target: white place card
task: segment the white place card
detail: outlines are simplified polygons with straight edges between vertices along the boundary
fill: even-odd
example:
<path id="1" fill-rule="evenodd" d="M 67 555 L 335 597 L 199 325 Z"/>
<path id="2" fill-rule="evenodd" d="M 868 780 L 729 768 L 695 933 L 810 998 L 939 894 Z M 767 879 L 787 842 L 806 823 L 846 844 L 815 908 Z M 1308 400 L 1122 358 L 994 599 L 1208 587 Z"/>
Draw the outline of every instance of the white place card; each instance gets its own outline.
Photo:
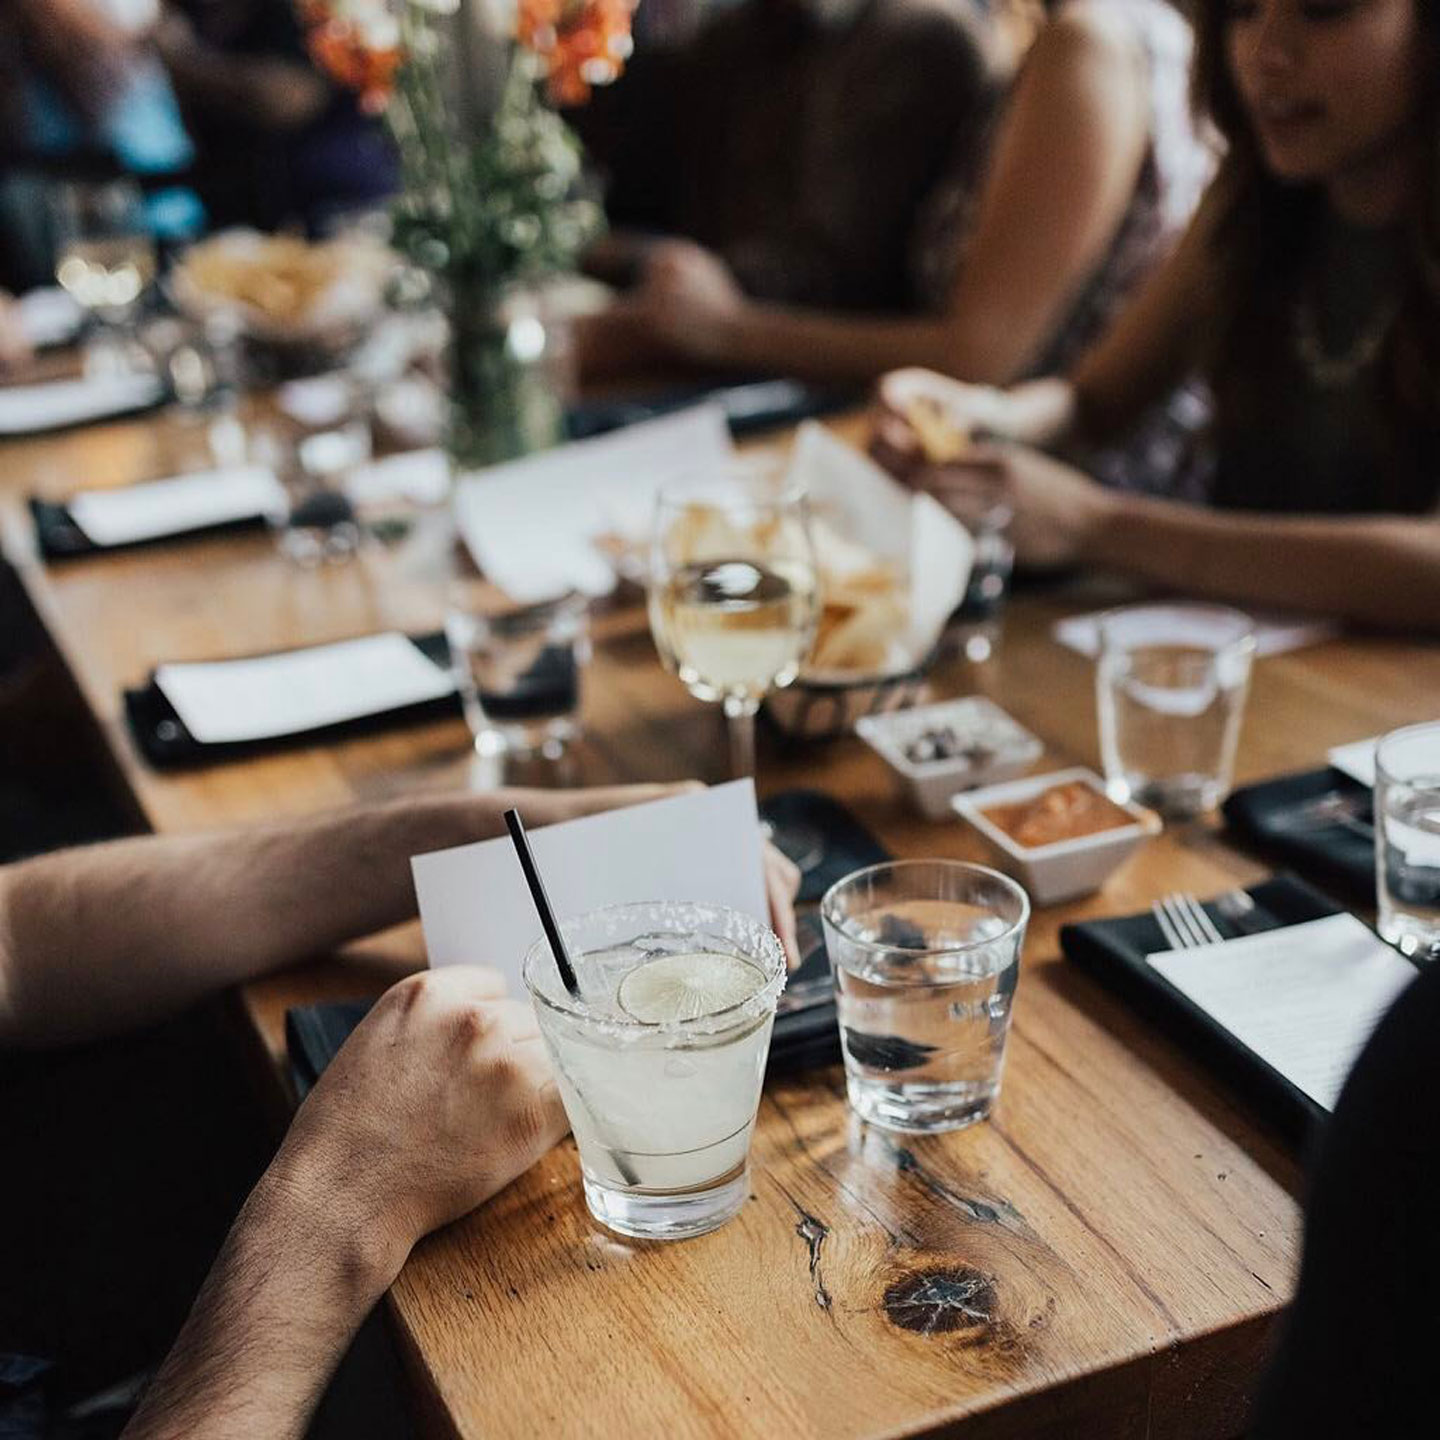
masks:
<path id="1" fill-rule="evenodd" d="M 450 672 L 431 661 L 403 634 L 393 632 L 261 657 L 212 662 L 166 664 L 156 668 L 156 681 L 193 738 L 200 743 L 244 742 L 284 737 L 452 695 L 456 684 Z"/>
<path id="2" fill-rule="evenodd" d="M 613 563 L 594 546 L 596 538 L 610 533 L 635 542 L 648 537 L 656 493 L 668 481 L 727 461 L 734 455 L 723 410 L 719 405 L 706 405 L 467 475 L 456 488 L 456 522 L 475 562 L 491 581 L 519 603 L 537 603 L 576 590 L 591 597 L 609 594 L 618 582 Z"/>
<path id="3" fill-rule="evenodd" d="M 572 820 L 530 832 L 532 847 L 552 904 L 562 921 L 603 906 L 644 901 L 700 901 L 727 906 L 768 923 L 762 844 L 753 783 L 747 778 L 702 791 Z M 491 965 L 507 976 L 513 994 L 524 995 L 521 970 L 524 955 L 542 930 L 509 836 L 415 857 L 411 866 L 431 965 L 462 963 Z"/>
<path id="4" fill-rule="evenodd" d="M 1339 626 L 1331 620 L 1252 611 L 1258 656 L 1274 656 L 1329 640 L 1339 633 Z M 1099 622 L 1105 610 L 1061 619 L 1053 626 L 1052 635 L 1057 642 L 1091 659 L 1098 655 L 1100 646 Z"/>
<path id="5" fill-rule="evenodd" d="M 1147 963 L 1253 1052 L 1326 1110 L 1332 1110 L 1348 1073 L 1381 1017 L 1418 972 L 1415 967 L 1350 914 L 1342 914 L 1213 945 L 1148 955 Z"/>
<path id="6" fill-rule="evenodd" d="M 263 467 L 242 467 L 198 473 L 108 490 L 81 492 L 72 497 L 67 507 L 76 524 L 96 546 L 114 546 L 186 533 L 211 526 L 286 512 L 288 501 L 283 487 L 272 471 Z"/>
<path id="7" fill-rule="evenodd" d="M 1327 754 L 1328 764 L 1365 786 L 1373 788 L 1375 779 L 1375 750 L 1380 736 L 1374 736 L 1333 748 Z"/>
<path id="8" fill-rule="evenodd" d="M 0 437 L 16 437 L 126 414 L 156 404 L 164 394 L 162 383 L 153 376 L 90 377 L 0 388 Z"/>

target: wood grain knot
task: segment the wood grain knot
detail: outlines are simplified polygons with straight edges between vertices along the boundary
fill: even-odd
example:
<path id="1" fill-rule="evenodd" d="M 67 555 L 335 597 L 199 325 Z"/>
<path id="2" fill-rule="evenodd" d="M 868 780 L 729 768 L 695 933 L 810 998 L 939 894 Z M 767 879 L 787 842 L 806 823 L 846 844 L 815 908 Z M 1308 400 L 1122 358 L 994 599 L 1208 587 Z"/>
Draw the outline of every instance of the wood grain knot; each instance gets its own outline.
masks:
<path id="1" fill-rule="evenodd" d="M 970 1266 L 909 1276 L 892 1284 L 885 1293 L 884 1309 L 889 1319 L 899 1327 L 925 1334 L 951 1333 L 966 1330 L 976 1331 L 976 1341 L 983 1339 L 995 1326 L 998 1302 L 994 1281 Z"/>

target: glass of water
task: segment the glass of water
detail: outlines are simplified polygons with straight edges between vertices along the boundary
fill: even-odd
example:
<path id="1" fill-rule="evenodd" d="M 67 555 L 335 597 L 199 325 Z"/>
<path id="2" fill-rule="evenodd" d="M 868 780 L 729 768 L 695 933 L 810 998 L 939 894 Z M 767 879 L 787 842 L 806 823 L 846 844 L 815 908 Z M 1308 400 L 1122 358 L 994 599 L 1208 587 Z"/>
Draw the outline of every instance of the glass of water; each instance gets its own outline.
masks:
<path id="1" fill-rule="evenodd" d="M 1227 607 L 1191 604 L 1152 604 L 1120 608 L 1102 616 L 1096 677 L 1100 746 L 1108 791 L 1118 802 L 1133 800 L 1171 818 L 1191 818 L 1216 807 L 1229 792 L 1256 642 L 1251 618 Z"/>
<path id="2" fill-rule="evenodd" d="M 826 946 L 836 980 L 839 1021 L 850 1105 L 864 1119 L 891 1130 L 926 1132 L 955 1130 L 987 1118 L 999 1093 L 1006 1040 L 1030 904 L 1024 889 L 1008 878 L 983 866 L 944 860 L 890 862 L 864 869 L 834 884 L 820 903 Z"/>
<path id="3" fill-rule="evenodd" d="M 574 593 L 549 602 L 519 607 L 499 606 L 493 591 L 473 581 L 457 580 L 450 584 L 445 625 L 453 666 L 467 719 L 480 755 L 557 759 L 580 732 L 582 672 L 591 655 L 587 601 Z"/>
<path id="4" fill-rule="evenodd" d="M 656 902 L 616 906 L 592 912 L 561 926 L 580 987 L 578 997 L 564 989 L 547 943 L 539 940 L 527 953 L 523 971 L 579 1152 L 586 1203 L 595 1219 L 620 1234 L 651 1239 L 680 1239 L 712 1231 L 738 1213 L 749 1194 L 748 1159 L 778 997 L 787 977 L 783 947 L 766 925 L 738 912 L 709 904 Z"/>
<path id="5" fill-rule="evenodd" d="M 1383 737 L 1376 746 L 1374 800 L 1379 934 L 1405 954 L 1430 959 L 1440 957 L 1440 722 L 1404 727 Z"/>
<path id="6" fill-rule="evenodd" d="M 947 497 L 947 507 L 968 527 L 975 544 L 974 561 L 964 597 L 947 630 L 947 638 L 962 650 L 966 659 L 978 663 L 988 660 L 998 644 L 1013 570 L 1015 553 L 1011 532 L 1014 515 L 1011 505 L 978 492 Z"/>

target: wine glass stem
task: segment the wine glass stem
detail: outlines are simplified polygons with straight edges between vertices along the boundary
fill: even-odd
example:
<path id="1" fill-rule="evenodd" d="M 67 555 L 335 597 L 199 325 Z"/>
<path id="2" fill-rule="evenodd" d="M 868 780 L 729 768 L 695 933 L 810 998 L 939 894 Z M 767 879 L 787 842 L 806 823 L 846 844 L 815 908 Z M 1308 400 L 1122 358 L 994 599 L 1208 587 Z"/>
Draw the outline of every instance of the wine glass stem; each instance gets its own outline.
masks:
<path id="1" fill-rule="evenodd" d="M 753 703 L 736 697 L 727 697 L 723 702 L 728 724 L 731 755 L 731 778 L 753 777 L 755 773 L 755 715 L 758 707 Z"/>

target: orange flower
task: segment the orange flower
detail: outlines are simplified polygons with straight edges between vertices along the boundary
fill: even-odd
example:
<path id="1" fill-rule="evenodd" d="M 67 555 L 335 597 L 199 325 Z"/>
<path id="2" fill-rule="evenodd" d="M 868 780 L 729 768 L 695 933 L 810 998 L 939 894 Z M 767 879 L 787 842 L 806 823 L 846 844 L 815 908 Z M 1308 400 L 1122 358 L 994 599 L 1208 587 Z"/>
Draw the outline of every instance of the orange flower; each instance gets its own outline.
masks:
<path id="1" fill-rule="evenodd" d="M 618 77 L 632 49 L 631 21 L 635 0 L 518 0 L 517 41 L 536 54 L 546 66 L 548 94 L 559 105 L 573 105 L 585 102 L 593 85 L 609 83 Z"/>
<path id="2" fill-rule="evenodd" d="M 393 88 L 395 74 L 404 58 L 395 25 L 384 23 L 388 18 L 383 4 L 351 7 L 328 0 L 299 0 L 298 9 L 306 31 L 306 48 L 318 69 L 340 86 L 358 93 L 360 106 L 370 114 L 383 111 Z"/>

